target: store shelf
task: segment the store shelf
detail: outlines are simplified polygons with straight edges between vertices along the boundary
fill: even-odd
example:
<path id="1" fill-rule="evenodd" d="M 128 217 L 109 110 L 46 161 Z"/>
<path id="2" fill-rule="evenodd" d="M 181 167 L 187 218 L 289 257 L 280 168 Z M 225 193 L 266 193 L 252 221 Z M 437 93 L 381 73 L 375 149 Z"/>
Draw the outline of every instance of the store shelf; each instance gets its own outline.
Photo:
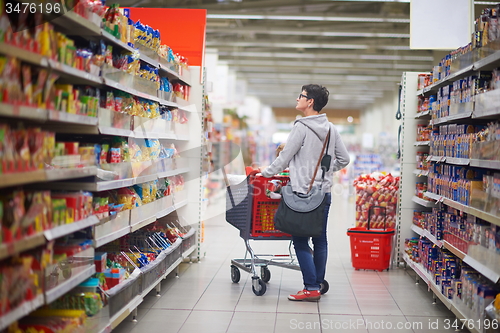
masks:
<path id="1" fill-rule="evenodd" d="M 432 124 L 436 125 L 441 124 L 449 123 L 450 122 L 454 122 L 458 120 L 461 120 L 470 119 L 472 114 L 472 111 L 468 111 L 470 112 L 466 112 L 453 115 L 435 119 L 431 120 Z"/>
<path id="2" fill-rule="evenodd" d="M 143 299 L 140 295 L 138 295 L 134 298 L 119 311 L 114 315 L 110 318 L 110 324 L 111 330 L 114 329 L 126 318 L 142 303 Z"/>
<path id="3" fill-rule="evenodd" d="M 78 80 L 78 83 L 83 84 L 98 85 L 102 85 L 103 83 L 102 77 L 94 75 L 78 69 L 72 67 L 51 59 L 49 59 L 48 62 L 50 68 L 58 72 L 63 75 L 70 77 L 73 79 Z"/>
<path id="4" fill-rule="evenodd" d="M 4 103 L 0 103 L 0 116 L 10 117 L 15 118 L 20 118 L 41 121 L 47 120 L 47 114 L 48 114 L 47 110 L 27 106 L 10 104 Z"/>
<path id="5" fill-rule="evenodd" d="M 99 131 L 101 134 L 108 135 L 120 136 L 129 137 L 134 137 L 134 132 L 129 129 L 116 128 L 114 127 L 99 126 Z"/>
<path id="6" fill-rule="evenodd" d="M 136 96 L 153 101 L 158 102 L 161 100 L 156 96 L 150 95 L 151 94 L 146 94 L 130 87 L 125 86 L 113 80 L 106 78 L 104 78 L 104 82 L 106 86 L 123 91 Z"/>
<path id="7" fill-rule="evenodd" d="M 4 329 L 14 322 L 18 320 L 32 312 L 44 304 L 43 294 L 39 294 L 41 295 L 36 296 L 33 300 L 24 302 L 19 306 L 6 314 L 0 317 L 0 331 Z"/>
<path id="8" fill-rule="evenodd" d="M 132 225 L 132 221 L 130 231 L 132 233 L 152 223 L 156 222 L 157 219 L 156 216 L 151 216 L 153 217 L 148 217 L 141 220 L 133 224 Z"/>
<path id="9" fill-rule="evenodd" d="M 494 224 L 500 226 L 500 216 L 496 216 L 480 210 L 460 203 L 430 192 L 426 192 L 425 195 L 427 197 L 442 203 L 446 205 L 456 209 L 475 216 Z"/>
<path id="10" fill-rule="evenodd" d="M 429 161 L 439 162 L 442 163 L 446 161 L 446 157 L 444 156 L 429 156 L 428 158 L 428 162 Z"/>
<path id="11" fill-rule="evenodd" d="M 435 207 L 435 203 L 420 198 L 416 196 L 413 196 L 412 199 L 412 201 L 422 206 L 429 208 Z"/>
<path id="12" fill-rule="evenodd" d="M 428 176 L 429 172 L 429 170 L 424 170 L 416 169 L 412 172 L 416 175 L 419 176 Z"/>
<path id="13" fill-rule="evenodd" d="M 405 252 L 402 257 L 409 267 L 413 269 L 420 278 L 426 283 L 436 296 L 443 304 L 445 306 L 450 310 L 456 315 L 458 319 L 469 320 L 462 312 L 458 307 L 458 306 L 442 294 L 440 289 L 434 282 L 432 278 L 428 272 L 426 272 L 424 268 L 419 264 L 414 262 L 410 259 Z M 477 329 L 470 329 L 470 331 L 476 333 L 480 333 Z"/>
<path id="14" fill-rule="evenodd" d="M 470 159 L 464 158 L 446 157 L 445 159 L 447 164 L 460 165 L 469 165 L 470 163 Z"/>
<path id="15" fill-rule="evenodd" d="M 46 180 L 51 181 L 82 178 L 85 177 L 93 176 L 97 174 L 97 167 L 93 166 L 86 167 L 78 168 L 54 169 L 46 170 Z"/>
<path id="16" fill-rule="evenodd" d="M 455 247 L 445 240 L 443 243 L 444 247 L 451 252 L 456 256 L 462 260 L 465 258 L 466 254 L 464 253 L 460 250 Z"/>
<path id="17" fill-rule="evenodd" d="M 34 248 L 42 245 L 46 243 L 45 237 L 43 233 L 38 234 L 26 237 L 20 240 L 15 241 L 11 243 L 4 243 L 0 244 L 0 261 L 6 258 Z"/>
<path id="18" fill-rule="evenodd" d="M 463 261 L 483 275 L 494 283 L 499 282 L 500 278 L 500 267 L 499 263 L 500 259 L 500 255 L 490 251 L 487 249 L 479 245 L 473 245 L 469 247 L 469 253 L 464 256 Z"/>
<path id="19" fill-rule="evenodd" d="M 25 62 L 43 67 L 47 67 L 48 63 L 47 58 L 39 54 L 8 44 L 1 42 L 0 45 L 0 54 L 2 54 L 14 57 Z"/>
<path id="20" fill-rule="evenodd" d="M 470 159 L 470 166 L 477 167 L 493 169 L 500 169 L 500 161 L 479 160 L 477 159 Z"/>
<path id="21" fill-rule="evenodd" d="M 177 207 L 173 205 L 157 212 L 156 217 L 158 219 L 159 219 L 170 214 L 174 211 L 175 211 Z"/>
<path id="22" fill-rule="evenodd" d="M 108 32 L 104 30 L 101 30 L 100 33 L 105 40 L 114 44 L 115 45 L 120 47 L 130 52 L 134 52 L 137 51 L 137 50 L 125 43 L 118 39 Z"/>
<path id="23" fill-rule="evenodd" d="M 65 281 L 61 284 L 56 287 L 45 292 L 45 304 L 49 304 L 72 289 L 77 286 L 84 281 L 92 276 L 95 272 L 95 265 L 91 265 L 71 278 Z"/>
<path id="24" fill-rule="evenodd" d="M 97 37 L 101 37 L 101 29 L 95 24 L 72 11 L 67 11 L 62 15 L 58 16 L 57 18 L 51 19 L 51 23 L 63 27 L 67 34 L 71 35 L 76 33 L 77 31 L 79 36 Z"/>
<path id="25" fill-rule="evenodd" d="M 183 200 L 177 203 L 174 202 L 174 205 L 176 210 L 182 207 L 187 205 L 188 204 L 188 200 L 186 199 L 187 200 Z"/>
<path id="26" fill-rule="evenodd" d="M 431 114 L 429 110 L 427 111 L 419 112 L 415 115 L 415 119 L 418 119 L 430 116 Z"/>
<path id="27" fill-rule="evenodd" d="M 188 249 L 182 253 L 182 259 L 185 259 L 189 257 L 190 255 L 191 254 L 196 250 L 197 246 L 198 245 L 194 245 L 192 246 Z"/>
<path id="28" fill-rule="evenodd" d="M 158 178 L 162 178 L 171 177 L 177 175 L 178 175 L 189 172 L 190 168 L 178 168 L 180 169 L 176 169 L 160 172 L 158 174 Z"/>
<path id="29" fill-rule="evenodd" d="M 416 141 L 414 144 L 414 146 L 428 146 L 430 145 L 430 141 Z"/>
<path id="30" fill-rule="evenodd" d="M 424 229 L 421 228 L 415 225 L 412 225 L 411 228 L 414 231 L 418 234 L 428 239 L 437 246 L 441 248 L 443 245 L 443 241 L 439 240 L 437 240 L 435 236 L 431 234 L 428 230 Z"/>
<path id="31" fill-rule="evenodd" d="M 130 233 L 130 226 L 129 226 L 116 231 L 115 231 L 103 237 L 94 240 L 95 247 L 97 248 L 122 237 Z"/>
<path id="32" fill-rule="evenodd" d="M 46 181 L 46 174 L 45 170 L 35 170 L 35 171 L 1 174 L 0 177 L 0 188 L 20 185 L 32 183 Z"/>
<path id="33" fill-rule="evenodd" d="M 97 125 L 98 121 L 98 117 L 91 117 L 83 115 L 72 114 L 65 112 L 50 110 L 48 113 L 48 120 L 57 121 L 59 122 L 70 123 L 81 125 Z"/>
<path id="34" fill-rule="evenodd" d="M 53 240 L 86 228 L 94 225 L 100 222 L 99 221 L 96 216 L 93 215 L 85 219 L 79 221 L 64 225 L 62 225 L 52 229 L 44 231 L 45 238 L 49 241 Z"/>

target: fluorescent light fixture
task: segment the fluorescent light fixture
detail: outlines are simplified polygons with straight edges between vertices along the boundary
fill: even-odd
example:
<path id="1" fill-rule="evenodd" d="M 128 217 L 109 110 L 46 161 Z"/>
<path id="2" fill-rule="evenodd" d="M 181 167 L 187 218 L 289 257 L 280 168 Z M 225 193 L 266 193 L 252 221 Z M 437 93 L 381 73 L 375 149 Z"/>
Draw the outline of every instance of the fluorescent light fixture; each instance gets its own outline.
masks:
<path id="1" fill-rule="evenodd" d="M 325 16 L 312 16 L 290 15 L 270 15 L 248 14 L 207 14 L 207 19 L 237 19 L 260 20 L 282 20 L 305 21 L 314 21 L 357 22 L 380 23 L 408 23 L 410 22 L 409 18 L 382 18 L 360 17 L 347 17 Z"/>
<path id="2" fill-rule="evenodd" d="M 410 70 L 408 69 L 417 70 L 430 70 L 431 66 L 432 65 L 408 63 L 385 63 L 363 62 L 355 63 L 351 62 L 311 61 L 304 61 L 298 60 L 294 61 L 280 60 L 263 60 L 241 59 L 225 59 L 225 61 L 228 65 L 235 66 L 269 66 L 280 67 L 323 68 L 348 68 L 371 69 L 399 69 Z"/>
<path id="3" fill-rule="evenodd" d="M 398 61 L 402 60 L 411 61 L 417 61 L 434 62 L 434 58 L 430 56 L 415 56 L 393 55 L 362 54 L 334 54 L 312 53 L 303 53 L 281 52 L 262 52 L 240 51 L 219 51 L 219 56 L 263 58 L 282 58 L 305 59 L 347 59 L 352 60 L 356 59 L 365 60 L 379 60 Z"/>
<path id="4" fill-rule="evenodd" d="M 312 36 L 335 37 L 363 37 L 382 38 L 410 38 L 410 34 L 401 33 L 363 32 L 350 32 L 328 31 L 306 31 L 298 29 L 296 30 L 281 30 L 269 29 L 247 28 L 239 28 L 231 29 L 227 30 L 218 28 L 211 28 L 209 27 L 205 30 L 209 33 L 241 34 L 249 33 L 266 34 L 272 35 L 301 36 Z"/>
<path id="5" fill-rule="evenodd" d="M 370 47 L 368 45 L 352 44 L 338 44 L 316 43 L 284 43 L 262 42 L 225 42 L 221 43 L 217 41 L 207 41 L 206 46 L 224 45 L 228 44 L 232 47 L 264 47 L 287 48 L 312 48 L 335 49 L 367 49 Z"/>

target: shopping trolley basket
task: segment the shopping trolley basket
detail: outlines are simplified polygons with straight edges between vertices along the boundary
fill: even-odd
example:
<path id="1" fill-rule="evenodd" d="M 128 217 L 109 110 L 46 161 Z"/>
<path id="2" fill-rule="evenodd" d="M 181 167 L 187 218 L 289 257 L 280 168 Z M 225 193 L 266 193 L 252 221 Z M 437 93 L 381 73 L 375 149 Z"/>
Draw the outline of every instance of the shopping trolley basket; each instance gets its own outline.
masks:
<path id="1" fill-rule="evenodd" d="M 274 216 L 281 199 L 271 199 L 268 194 L 272 191 L 275 184 L 280 182 L 283 187 L 290 179 L 286 176 L 276 176 L 269 178 L 258 176 L 254 173 L 249 175 L 243 182 L 230 186 L 226 176 L 223 172 L 227 187 L 226 200 L 226 220 L 240 231 L 240 237 L 245 241 L 246 251 L 244 259 L 231 259 L 231 278 L 234 283 L 238 283 L 240 279 L 240 269 L 252 274 L 252 289 L 255 295 L 262 296 L 266 291 L 266 283 L 270 281 L 271 275 L 268 266 L 272 265 L 295 270 L 301 270 L 294 255 L 291 250 L 291 235 L 282 232 L 274 228 Z M 282 255 L 264 254 L 255 254 L 250 244 L 250 240 L 289 240 L 289 254 Z M 328 284 L 325 280 L 320 289 L 323 294 L 328 291 Z M 260 267 L 260 277 L 257 273 L 256 267 Z"/>
<path id="2" fill-rule="evenodd" d="M 392 228 L 385 228 L 385 207 L 377 206 L 373 206 L 369 208 L 368 217 L 368 223 L 366 228 L 364 227 L 349 228 L 347 234 L 350 238 L 351 255 L 352 265 L 356 270 L 363 269 L 382 271 L 389 268 L 392 249 L 393 237 L 396 231 Z M 370 229 L 370 222 L 372 214 L 374 210 L 380 210 L 384 211 L 384 229 Z"/>

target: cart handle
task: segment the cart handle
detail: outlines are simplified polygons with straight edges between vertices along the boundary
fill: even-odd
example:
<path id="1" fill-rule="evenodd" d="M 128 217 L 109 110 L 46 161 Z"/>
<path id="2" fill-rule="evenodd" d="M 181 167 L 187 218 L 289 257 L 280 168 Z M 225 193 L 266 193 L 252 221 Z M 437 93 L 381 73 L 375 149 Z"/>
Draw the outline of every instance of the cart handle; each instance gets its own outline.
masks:
<path id="1" fill-rule="evenodd" d="M 378 206 L 370 206 L 368 213 L 368 217 L 367 230 L 370 230 L 370 226 L 371 218 L 372 214 L 370 213 L 376 208 L 383 209 L 384 213 L 384 230 L 386 230 L 386 221 L 387 213 L 386 207 Z"/>

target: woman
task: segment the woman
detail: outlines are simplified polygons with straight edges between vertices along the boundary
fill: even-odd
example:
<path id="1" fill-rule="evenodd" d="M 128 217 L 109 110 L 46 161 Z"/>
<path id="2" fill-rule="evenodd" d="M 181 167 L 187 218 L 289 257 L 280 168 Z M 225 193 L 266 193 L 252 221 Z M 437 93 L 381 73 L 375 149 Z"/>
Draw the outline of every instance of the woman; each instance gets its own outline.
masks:
<path id="1" fill-rule="evenodd" d="M 325 173 L 325 177 L 322 184 L 321 172 L 318 172 L 314 182 L 314 186 L 321 186 L 326 193 L 326 199 L 325 214 L 322 233 L 320 237 L 312 237 L 313 253 L 309 246 L 309 237 L 292 237 L 295 250 L 302 272 L 304 288 L 295 294 L 287 296 L 290 301 L 316 301 L 321 298 L 320 287 L 324 280 L 326 268 L 328 250 L 327 245 L 327 227 L 328 213 L 331 203 L 331 192 L 333 173 L 347 166 L 349 162 L 349 155 L 335 126 L 329 122 L 325 114 L 318 114 L 328 102 L 329 92 L 325 87 L 314 84 L 302 86 L 302 92 L 298 95 L 296 109 L 304 114 L 303 118 L 296 120 L 283 150 L 271 165 L 261 172 L 264 177 L 271 177 L 289 167 L 290 173 L 290 180 L 293 191 L 301 193 L 307 193 L 319 156 L 328 133 L 330 130 L 330 142 L 328 154 L 332 156 L 330 170 Z"/>

